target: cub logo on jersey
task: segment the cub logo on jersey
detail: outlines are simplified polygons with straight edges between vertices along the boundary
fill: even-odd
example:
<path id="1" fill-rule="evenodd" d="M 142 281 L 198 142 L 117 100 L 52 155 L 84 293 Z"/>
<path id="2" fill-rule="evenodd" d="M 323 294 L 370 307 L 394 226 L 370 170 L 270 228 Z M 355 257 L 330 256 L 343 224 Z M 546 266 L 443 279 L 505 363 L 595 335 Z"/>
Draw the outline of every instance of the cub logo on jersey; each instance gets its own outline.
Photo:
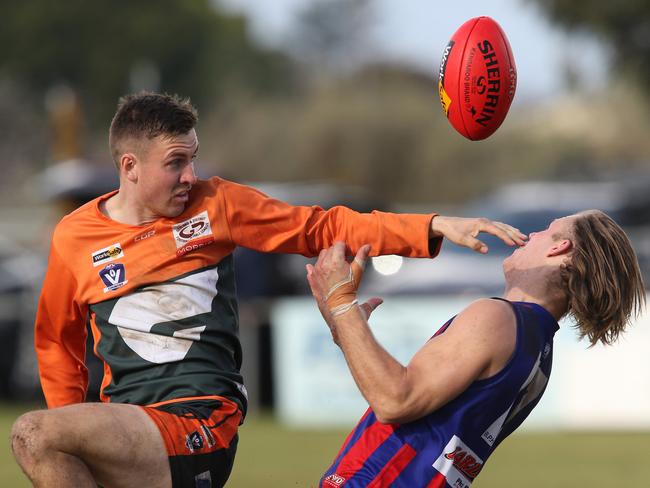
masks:
<path id="1" fill-rule="evenodd" d="M 208 245 L 214 242 L 214 237 L 212 233 L 210 221 L 206 210 L 184 221 L 173 226 L 172 230 L 177 249 L 177 255 L 181 256 L 189 252 Z"/>
<path id="2" fill-rule="evenodd" d="M 124 256 L 124 252 L 119 242 L 97 251 L 91 253 L 93 266 L 96 267 Z"/>
<path id="3" fill-rule="evenodd" d="M 128 282 L 125 275 L 125 268 L 123 264 L 119 263 L 115 264 L 109 264 L 98 273 L 103 282 L 106 286 L 103 291 L 106 293 L 110 291 L 113 291 L 123 286 Z"/>
<path id="4" fill-rule="evenodd" d="M 455 488 L 469 488 L 472 482 L 482 469 L 484 461 L 480 458 L 458 437 L 454 435 L 432 466 L 446 478 L 447 482 Z"/>

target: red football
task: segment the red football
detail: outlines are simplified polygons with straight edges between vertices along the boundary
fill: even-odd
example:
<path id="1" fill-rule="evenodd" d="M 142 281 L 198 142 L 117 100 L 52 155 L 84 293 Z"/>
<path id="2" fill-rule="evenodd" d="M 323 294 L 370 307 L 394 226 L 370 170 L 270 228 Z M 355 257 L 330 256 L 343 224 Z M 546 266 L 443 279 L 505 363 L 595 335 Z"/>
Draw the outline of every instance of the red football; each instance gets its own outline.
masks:
<path id="1" fill-rule="evenodd" d="M 441 103 L 451 125 L 461 134 L 471 140 L 483 140 L 494 133 L 505 119 L 516 90 L 516 67 L 511 48 L 505 34 L 499 25 L 490 17 L 482 16 L 468 20 L 454 33 L 443 54 L 440 67 L 438 84 Z"/>

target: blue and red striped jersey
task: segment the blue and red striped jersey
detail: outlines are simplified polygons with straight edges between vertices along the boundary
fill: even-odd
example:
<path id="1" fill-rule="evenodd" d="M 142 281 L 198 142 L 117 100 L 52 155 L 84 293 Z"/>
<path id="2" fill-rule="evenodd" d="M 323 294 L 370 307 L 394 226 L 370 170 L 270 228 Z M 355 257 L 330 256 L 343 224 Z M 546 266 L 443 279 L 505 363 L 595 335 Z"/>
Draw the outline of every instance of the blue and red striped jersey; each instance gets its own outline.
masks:
<path id="1" fill-rule="evenodd" d="M 510 302 L 516 315 L 517 335 L 515 350 L 507 365 L 494 376 L 473 382 L 463 393 L 442 407 L 415 421 L 403 424 L 383 424 L 378 421 L 373 411 L 369 408 L 344 443 L 334 462 L 324 475 L 319 485 L 323 488 L 356 487 L 389 488 L 418 488 L 468 488 L 498 444 L 522 423 L 539 401 L 546 387 L 551 372 L 553 335 L 560 328 L 553 316 L 540 305 L 524 302 Z M 453 322 L 452 317 L 435 335 L 443 333 Z"/>

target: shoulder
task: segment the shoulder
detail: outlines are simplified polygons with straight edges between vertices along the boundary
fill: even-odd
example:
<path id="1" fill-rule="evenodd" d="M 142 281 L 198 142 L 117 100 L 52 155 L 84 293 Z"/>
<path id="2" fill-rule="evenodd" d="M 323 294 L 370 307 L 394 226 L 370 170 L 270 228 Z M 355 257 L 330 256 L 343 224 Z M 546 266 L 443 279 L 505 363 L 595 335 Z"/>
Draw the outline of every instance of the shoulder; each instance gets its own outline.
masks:
<path id="1" fill-rule="evenodd" d="M 449 330 L 455 333 L 472 335 L 474 338 L 483 337 L 485 341 L 492 343 L 503 341 L 506 337 L 515 337 L 516 325 L 516 317 L 510 303 L 502 300 L 485 298 L 474 301 L 457 315 Z"/>
<path id="2" fill-rule="evenodd" d="M 215 193 L 219 192 L 232 194 L 243 193 L 253 193 L 263 195 L 263 193 L 255 188 L 250 186 L 228 180 L 217 176 L 214 176 L 207 179 L 199 180 L 197 182 L 193 187 L 193 191 L 197 191 L 197 193 L 208 193 L 210 192 Z"/>
<path id="3" fill-rule="evenodd" d="M 55 227 L 53 232 L 52 239 L 53 242 L 67 242 L 81 236 L 85 235 L 89 232 L 86 227 L 95 223 L 99 222 L 96 209 L 99 201 L 103 196 L 88 202 L 62 217 Z"/>
<path id="4" fill-rule="evenodd" d="M 502 300 L 486 298 L 482 298 L 473 302 L 464 309 L 458 316 L 470 319 L 473 318 L 480 321 L 485 320 L 494 321 L 515 321 L 515 317 L 512 306 L 509 302 Z"/>

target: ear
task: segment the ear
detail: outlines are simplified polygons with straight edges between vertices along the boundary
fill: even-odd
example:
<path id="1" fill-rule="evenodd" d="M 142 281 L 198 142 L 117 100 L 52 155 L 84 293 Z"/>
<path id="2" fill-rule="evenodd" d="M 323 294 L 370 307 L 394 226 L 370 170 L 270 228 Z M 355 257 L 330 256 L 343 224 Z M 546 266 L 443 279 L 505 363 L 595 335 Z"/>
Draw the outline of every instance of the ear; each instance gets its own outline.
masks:
<path id="1" fill-rule="evenodd" d="M 127 180 L 136 183 L 138 178 L 137 169 L 138 161 L 136 156 L 132 153 L 124 153 L 120 159 L 120 174 L 125 176 Z"/>
<path id="2" fill-rule="evenodd" d="M 570 239 L 562 239 L 555 242 L 553 246 L 549 250 L 546 257 L 550 257 L 562 255 L 569 253 L 573 249 L 573 245 Z"/>

